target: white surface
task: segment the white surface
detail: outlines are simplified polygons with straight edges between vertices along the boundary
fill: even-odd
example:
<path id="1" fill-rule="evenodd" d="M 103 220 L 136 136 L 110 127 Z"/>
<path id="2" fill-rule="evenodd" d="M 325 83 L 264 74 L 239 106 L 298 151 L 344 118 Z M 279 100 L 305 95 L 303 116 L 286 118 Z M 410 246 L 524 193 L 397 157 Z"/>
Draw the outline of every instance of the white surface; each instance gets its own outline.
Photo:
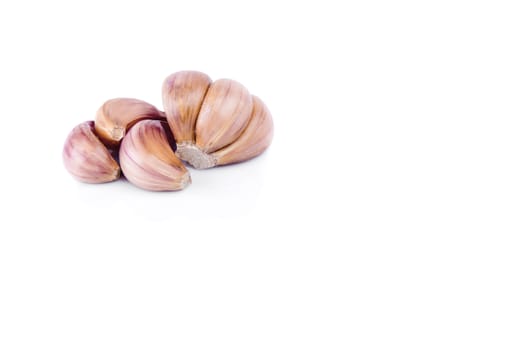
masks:
<path id="1" fill-rule="evenodd" d="M 525 12 L 520 1 L 382 1 L 344 2 L 253 2 L 151 1 L 137 2 L 5 1 L 0 4 L 1 198 L 3 209 L 0 226 L 0 349 L 413 349 L 523 349 L 525 345 L 525 219 L 525 103 Z M 198 69 L 213 76 L 237 79 L 267 103 L 275 119 L 275 142 L 263 157 L 241 165 L 205 171 L 192 171 L 193 185 L 181 193 L 148 193 L 123 182 L 99 186 L 83 185 L 72 180 L 61 164 L 61 146 L 71 127 L 90 118 L 104 100 L 120 96 L 141 98 L 161 107 L 160 84 L 166 75 L 181 69 Z"/>

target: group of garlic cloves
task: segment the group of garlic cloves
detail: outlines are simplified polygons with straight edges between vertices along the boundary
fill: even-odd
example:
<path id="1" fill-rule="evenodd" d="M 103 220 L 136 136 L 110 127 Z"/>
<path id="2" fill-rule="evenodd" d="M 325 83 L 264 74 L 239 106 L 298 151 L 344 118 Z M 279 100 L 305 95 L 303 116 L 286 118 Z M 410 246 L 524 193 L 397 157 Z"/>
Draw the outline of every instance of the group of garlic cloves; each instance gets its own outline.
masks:
<path id="1" fill-rule="evenodd" d="M 129 182 L 143 189 L 155 191 L 170 191 L 183 189 L 192 182 L 185 162 L 198 169 L 202 169 L 244 161 L 259 155 L 270 145 L 273 135 L 273 122 L 269 110 L 259 98 L 250 94 L 244 86 L 232 80 L 222 79 L 213 82 L 206 74 L 194 71 L 181 71 L 168 76 L 163 83 L 162 90 L 164 113 L 145 101 L 128 98 L 120 98 L 109 100 L 102 105 L 97 112 L 94 121 L 87 121 L 75 127 L 67 137 L 63 151 L 63 158 L 66 169 L 79 181 L 90 183 L 103 183 L 117 180 L 123 174 Z"/>

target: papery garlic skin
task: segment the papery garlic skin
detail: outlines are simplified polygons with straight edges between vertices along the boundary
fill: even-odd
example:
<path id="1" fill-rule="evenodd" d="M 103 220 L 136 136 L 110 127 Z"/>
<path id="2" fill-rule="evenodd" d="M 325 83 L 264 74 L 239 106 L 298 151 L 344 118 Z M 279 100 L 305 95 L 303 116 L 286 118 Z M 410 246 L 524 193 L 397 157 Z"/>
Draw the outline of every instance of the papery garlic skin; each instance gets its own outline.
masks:
<path id="1" fill-rule="evenodd" d="M 197 169 L 203 169 L 243 161 L 254 157 L 260 154 L 270 145 L 273 135 L 273 124 L 271 115 L 268 109 L 260 99 L 252 96 L 242 84 L 228 79 L 220 79 L 208 86 L 195 122 L 194 116 L 197 109 L 195 95 L 201 97 L 208 81 L 207 75 L 197 72 L 179 72 L 171 75 L 165 80 L 163 88 L 163 102 L 170 127 L 177 141 L 177 155 Z M 180 85 L 187 87 L 191 85 L 188 81 L 195 81 L 199 76 L 201 80 L 198 91 L 194 92 L 186 88 L 180 88 L 175 91 L 172 87 Z M 191 117 L 184 117 L 182 113 L 175 112 L 182 110 L 191 110 Z"/>
<path id="2" fill-rule="evenodd" d="M 98 110 L 95 119 L 95 131 L 102 141 L 110 145 L 117 145 L 122 139 L 129 128 L 138 121 L 146 119 L 165 119 L 165 114 L 152 105 L 142 100 L 131 98 L 117 98 L 106 101 Z"/>
<path id="3" fill-rule="evenodd" d="M 65 142 L 63 150 L 63 162 L 66 168 L 74 178 L 82 182 L 91 183 L 102 183 L 114 181 L 120 177 L 120 168 L 115 159 L 111 156 L 110 152 L 102 142 L 95 134 L 94 121 L 87 121 L 80 124 L 73 129 L 68 136 Z"/>
<path id="4" fill-rule="evenodd" d="M 128 132 L 122 141 L 119 153 L 120 162 L 123 173 L 128 180 L 135 185 L 143 189 L 154 191 L 168 191 L 181 190 L 191 184 L 191 179 L 189 173 L 182 162 L 175 154 L 170 144 L 161 121 L 155 120 L 143 120 L 135 124 Z"/>

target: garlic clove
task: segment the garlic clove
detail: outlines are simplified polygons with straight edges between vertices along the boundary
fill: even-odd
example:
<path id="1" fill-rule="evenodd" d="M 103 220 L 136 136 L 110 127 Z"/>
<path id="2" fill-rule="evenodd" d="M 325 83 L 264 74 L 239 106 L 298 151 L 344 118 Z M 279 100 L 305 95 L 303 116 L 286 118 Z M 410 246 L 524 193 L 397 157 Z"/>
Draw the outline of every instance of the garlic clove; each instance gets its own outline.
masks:
<path id="1" fill-rule="evenodd" d="M 222 165 L 244 161 L 257 156 L 266 150 L 270 144 L 273 138 L 273 123 L 271 115 L 267 107 L 261 99 L 253 95 L 253 111 L 249 123 L 239 138 L 229 145 L 215 152 L 211 155 L 216 159 L 216 165 Z"/>
<path id="2" fill-rule="evenodd" d="M 120 169 L 118 164 L 112 156 L 107 148 L 95 134 L 94 121 L 87 121 L 75 127 L 68 136 L 65 142 L 63 150 L 63 161 L 66 168 L 74 178 L 80 181 L 88 183 L 103 183 L 113 181 L 120 177 Z"/>
<path id="3" fill-rule="evenodd" d="M 228 145 L 238 138 L 248 123 L 252 110 L 252 97 L 246 88 L 239 83 L 228 79 L 220 79 L 211 84 L 205 97 L 195 127 L 196 142 L 197 147 L 205 153 L 211 153 Z M 179 136 L 175 134 L 176 139 Z"/>
<path id="4" fill-rule="evenodd" d="M 177 138 L 177 142 L 194 142 L 195 138 L 195 126 L 197 118 L 207 91 L 211 83 L 210 77 L 203 73 L 195 71 L 180 71 L 169 76 L 164 80 L 162 91 L 164 108 L 169 125 L 173 133 Z"/>
<path id="5" fill-rule="evenodd" d="M 169 127 L 159 120 L 143 120 L 135 124 L 128 132 L 122 141 L 119 154 L 121 167 L 126 178 L 135 185 L 143 189 L 154 191 L 170 191 L 183 189 L 191 183 L 191 179 L 189 173 L 181 161 L 175 154 L 170 144 L 170 141 L 165 131 Z"/>
<path id="6" fill-rule="evenodd" d="M 116 98 L 107 101 L 97 110 L 95 121 L 95 128 L 96 132 L 103 142 L 110 145 L 116 145 L 122 140 L 127 130 L 135 123 L 144 119 L 162 119 L 166 116 L 154 106 L 146 102 L 137 99 L 129 98 Z"/>

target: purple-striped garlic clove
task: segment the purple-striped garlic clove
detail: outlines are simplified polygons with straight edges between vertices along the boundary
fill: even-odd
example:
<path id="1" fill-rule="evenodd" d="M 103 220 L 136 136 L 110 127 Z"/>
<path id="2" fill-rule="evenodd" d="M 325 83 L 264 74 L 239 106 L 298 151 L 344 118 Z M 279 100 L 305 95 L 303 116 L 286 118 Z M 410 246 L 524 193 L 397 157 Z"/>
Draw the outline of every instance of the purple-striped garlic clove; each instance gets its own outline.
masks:
<path id="1" fill-rule="evenodd" d="M 87 121 L 75 127 L 70 133 L 65 142 L 63 150 L 63 161 L 66 168 L 74 178 L 80 181 L 88 183 L 102 183 L 114 181 L 120 177 L 120 170 L 119 166 L 106 147 L 96 135 L 93 121 Z"/>
<path id="2" fill-rule="evenodd" d="M 191 184 L 191 179 L 189 173 L 182 162 L 176 155 L 171 145 L 170 135 L 166 133 L 166 129 L 169 131 L 168 125 L 163 122 L 156 120 L 142 120 L 131 127 L 122 141 L 119 154 L 120 162 L 123 173 L 128 180 L 135 185 L 143 189 L 154 191 L 168 191 L 181 190 Z"/>
<path id="3" fill-rule="evenodd" d="M 103 142 L 109 145 L 118 145 L 123 138 L 127 130 L 138 121 L 146 119 L 165 119 L 165 114 L 152 105 L 141 100 L 130 98 L 116 98 L 106 101 L 98 110 L 95 119 L 95 129 L 97 134 Z"/>

